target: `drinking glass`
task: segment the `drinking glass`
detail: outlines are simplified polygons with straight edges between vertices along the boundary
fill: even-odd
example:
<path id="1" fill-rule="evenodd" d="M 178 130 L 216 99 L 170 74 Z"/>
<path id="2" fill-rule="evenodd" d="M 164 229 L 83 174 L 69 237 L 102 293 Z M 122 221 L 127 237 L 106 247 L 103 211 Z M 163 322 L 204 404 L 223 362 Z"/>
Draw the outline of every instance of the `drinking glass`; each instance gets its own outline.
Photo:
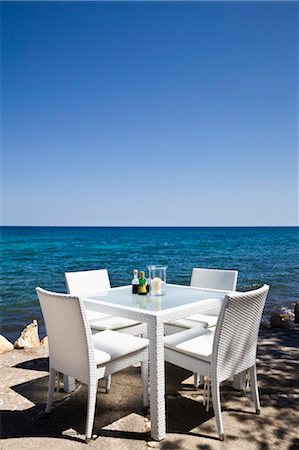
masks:
<path id="1" fill-rule="evenodd" d="M 149 289 L 150 295 L 154 296 L 158 296 L 165 295 L 166 291 L 166 271 L 168 266 L 149 265 L 151 266 L 147 266 L 147 267 L 149 271 Z"/>

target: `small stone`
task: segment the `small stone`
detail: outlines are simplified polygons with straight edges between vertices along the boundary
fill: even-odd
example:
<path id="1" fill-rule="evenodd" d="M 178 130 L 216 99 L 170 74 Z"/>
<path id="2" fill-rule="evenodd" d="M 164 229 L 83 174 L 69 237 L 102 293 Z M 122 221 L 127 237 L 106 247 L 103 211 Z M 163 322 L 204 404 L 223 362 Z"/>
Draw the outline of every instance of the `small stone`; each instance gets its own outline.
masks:
<path id="1" fill-rule="evenodd" d="M 150 432 L 151 428 L 151 424 L 149 419 L 147 418 L 145 418 L 145 432 Z"/>
<path id="2" fill-rule="evenodd" d="M 12 343 L 6 339 L 3 335 L 0 334 L 0 354 L 2 354 L 10 351 L 13 350 L 14 347 Z"/>
<path id="3" fill-rule="evenodd" d="M 41 340 L 40 345 L 43 346 L 48 346 L 48 337 L 46 336 Z"/>
<path id="4" fill-rule="evenodd" d="M 295 323 L 299 323 L 299 303 L 298 301 L 295 305 L 294 309 Z"/>
<path id="5" fill-rule="evenodd" d="M 147 446 L 151 448 L 155 448 L 159 447 L 159 442 L 155 441 L 148 441 L 147 444 Z"/>
<path id="6" fill-rule="evenodd" d="M 281 315 L 278 313 L 276 313 L 272 312 L 270 318 L 270 324 L 271 328 L 283 328 L 283 321 Z"/>
<path id="7" fill-rule="evenodd" d="M 69 428 L 69 429 L 62 431 L 62 435 L 67 436 L 78 436 L 79 434 L 75 429 Z"/>
<path id="8" fill-rule="evenodd" d="M 40 342 L 38 334 L 38 324 L 36 319 L 34 319 L 32 323 L 26 326 L 21 333 L 19 337 L 15 342 L 14 347 L 17 349 L 23 349 L 21 348 L 28 349 L 34 348 L 40 346 Z"/>

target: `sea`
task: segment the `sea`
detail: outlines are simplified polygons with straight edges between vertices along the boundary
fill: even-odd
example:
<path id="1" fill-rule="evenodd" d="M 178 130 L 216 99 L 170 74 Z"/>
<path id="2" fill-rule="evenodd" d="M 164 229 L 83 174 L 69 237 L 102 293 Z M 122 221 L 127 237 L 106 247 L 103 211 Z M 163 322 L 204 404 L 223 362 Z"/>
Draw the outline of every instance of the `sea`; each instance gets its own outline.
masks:
<path id="1" fill-rule="evenodd" d="M 64 273 L 68 271 L 75 271 L 107 268 L 112 286 L 118 286 L 131 283 L 134 269 L 147 271 L 147 265 L 158 264 L 167 265 L 167 282 L 188 285 L 193 267 L 229 269 L 235 269 L 239 271 L 237 290 L 246 290 L 266 283 L 270 285 L 270 290 L 262 320 L 268 320 L 270 312 L 283 306 L 293 308 L 294 303 L 299 301 L 299 273 L 298 269 L 299 227 L 0 227 L 1 244 L 1 333 L 11 341 L 17 339 L 22 329 L 35 318 L 38 320 L 40 337 L 45 336 L 45 327 L 35 290 L 37 286 L 56 292 L 66 292 Z"/>

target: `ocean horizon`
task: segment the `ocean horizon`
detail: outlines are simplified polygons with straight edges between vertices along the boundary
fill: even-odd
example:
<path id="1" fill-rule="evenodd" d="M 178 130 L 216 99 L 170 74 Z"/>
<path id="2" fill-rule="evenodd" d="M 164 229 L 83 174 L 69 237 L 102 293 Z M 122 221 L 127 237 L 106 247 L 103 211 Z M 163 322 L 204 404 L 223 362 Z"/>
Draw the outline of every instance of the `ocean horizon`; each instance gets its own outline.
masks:
<path id="1" fill-rule="evenodd" d="M 189 285 L 193 267 L 236 269 L 239 273 L 237 289 L 246 289 L 265 283 L 271 286 L 264 313 L 264 319 L 268 318 L 271 311 L 281 306 L 292 307 L 294 303 L 299 301 L 298 276 L 298 259 L 299 228 L 295 226 L 248 226 L 217 227 L 207 226 L 199 227 L 189 226 L 49 226 L 2 226 L 0 228 L 1 238 L 1 333 L 13 342 L 25 325 L 35 318 L 38 320 L 40 337 L 45 336 L 45 329 L 35 289 L 38 286 L 57 292 L 66 292 L 64 272 L 70 271 L 108 268 L 112 287 L 130 283 L 134 269 L 147 271 L 146 266 L 152 264 L 163 264 L 167 266 L 167 282 Z"/>

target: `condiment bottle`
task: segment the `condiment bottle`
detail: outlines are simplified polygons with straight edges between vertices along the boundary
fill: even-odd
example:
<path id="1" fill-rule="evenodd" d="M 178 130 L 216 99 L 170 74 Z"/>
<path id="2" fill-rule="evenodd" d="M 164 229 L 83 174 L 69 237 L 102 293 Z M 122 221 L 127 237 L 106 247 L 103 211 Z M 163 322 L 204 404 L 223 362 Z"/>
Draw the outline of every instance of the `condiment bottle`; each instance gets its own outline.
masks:
<path id="1" fill-rule="evenodd" d="M 136 294 L 138 293 L 139 283 L 138 274 L 138 270 L 134 270 L 134 278 L 132 280 L 132 294 Z"/>
<path id="2" fill-rule="evenodd" d="M 147 293 L 146 282 L 145 273 L 144 271 L 140 271 L 139 283 L 138 292 L 139 295 L 146 295 Z"/>

